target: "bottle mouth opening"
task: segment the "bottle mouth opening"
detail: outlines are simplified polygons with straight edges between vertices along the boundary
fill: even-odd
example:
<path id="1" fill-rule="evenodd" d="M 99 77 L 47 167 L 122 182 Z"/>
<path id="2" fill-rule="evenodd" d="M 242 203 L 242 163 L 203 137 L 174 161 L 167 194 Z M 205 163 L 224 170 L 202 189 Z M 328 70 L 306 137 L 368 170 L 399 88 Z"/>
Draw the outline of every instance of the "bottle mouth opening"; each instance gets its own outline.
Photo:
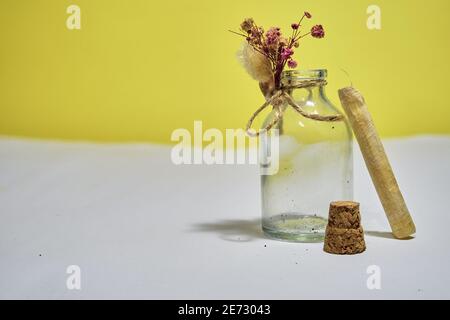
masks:
<path id="1" fill-rule="evenodd" d="M 283 72 L 281 78 L 281 86 L 285 88 L 304 87 L 306 86 L 309 87 L 325 85 L 327 76 L 327 69 L 317 69 L 315 70 L 288 70 Z"/>
<path id="2" fill-rule="evenodd" d="M 289 70 L 283 71 L 281 79 L 284 80 L 323 80 L 327 78 L 327 70 L 325 69 L 313 69 L 311 70 Z"/>

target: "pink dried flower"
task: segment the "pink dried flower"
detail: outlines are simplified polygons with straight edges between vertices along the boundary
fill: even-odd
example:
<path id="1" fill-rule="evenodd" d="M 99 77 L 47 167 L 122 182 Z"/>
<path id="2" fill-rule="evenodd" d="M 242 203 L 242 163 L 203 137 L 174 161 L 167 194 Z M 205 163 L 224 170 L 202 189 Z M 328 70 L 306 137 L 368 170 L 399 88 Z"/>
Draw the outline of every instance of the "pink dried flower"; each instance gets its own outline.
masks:
<path id="1" fill-rule="evenodd" d="M 281 35 L 280 28 L 276 27 L 271 27 L 266 33 L 267 43 L 269 46 L 275 44 L 277 44 Z"/>
<path id="2" fill-rule="evenodd" d="M 305 11 L 304 14 L 306 18 L 311 19 L 312 17 L 312 15 L 308 12 Z"/>
<path id="3" fill-rule="evenodd" d="M 297 23 L 293 23 L 292 22 L 291 27 L 293 30 L 297 30 L 299 28 L 299 24 Z"/>
<path id="4" fill-rule="evenodd" d="M 298 64 L 295 60 L 290 59 L 287 64 L 288 64 L 288 67 L 292 69 L 296 68 Z"/>
<path id="5" fill-rule="evenodd" d="M 325 36 L 325 32 L 322 25 L 316 25 L 312 27 L 311 31 L 311 35 L 315 38 L 323 38 Z"/>
<path id="6" fill-rule="evenodd" d="M 282 53 L 281 51 L 281 56 L 283 60 L 287 60 L 288 59 L 294 54 L 294 50 L 292 48 L 286 47 L 288 48 L 283 48 Z"/>

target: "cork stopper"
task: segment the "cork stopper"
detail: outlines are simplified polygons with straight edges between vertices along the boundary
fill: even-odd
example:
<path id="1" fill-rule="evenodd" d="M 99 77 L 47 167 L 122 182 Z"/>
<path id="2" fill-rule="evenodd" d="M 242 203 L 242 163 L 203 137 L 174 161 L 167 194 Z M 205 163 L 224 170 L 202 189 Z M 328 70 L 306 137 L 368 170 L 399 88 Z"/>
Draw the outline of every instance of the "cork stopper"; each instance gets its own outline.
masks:
<path id="1" fill-rule="evenodd" d="M 361 219 L 359 207 L 359 203 L 350 201 L 337 201 L 330 204 L 328 225 L 326 229 L 324 247 L 324 251 L 333 254 L 347 255 L 360 253 L 364 252 L 366 248 L 364 238 L 364 233 L 361 224 Z"/>

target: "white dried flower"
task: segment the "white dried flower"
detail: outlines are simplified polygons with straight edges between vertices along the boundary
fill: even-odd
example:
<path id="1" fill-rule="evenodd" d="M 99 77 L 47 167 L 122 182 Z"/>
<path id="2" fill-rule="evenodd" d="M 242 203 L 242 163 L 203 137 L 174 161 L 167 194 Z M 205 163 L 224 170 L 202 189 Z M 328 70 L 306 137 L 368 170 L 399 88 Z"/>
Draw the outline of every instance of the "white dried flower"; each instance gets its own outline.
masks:
<path id="1" fill-rule="evenodd" d="M 241 50 L 237 53 L 237 57 L 245 69 L 251 77 L 261 83 L 265 83 L 273 81 L 273 75 L 271 63 L 269 59 L 264 55 L 253 48 L 247 43 L 244 43 L 241 48 Z"/>

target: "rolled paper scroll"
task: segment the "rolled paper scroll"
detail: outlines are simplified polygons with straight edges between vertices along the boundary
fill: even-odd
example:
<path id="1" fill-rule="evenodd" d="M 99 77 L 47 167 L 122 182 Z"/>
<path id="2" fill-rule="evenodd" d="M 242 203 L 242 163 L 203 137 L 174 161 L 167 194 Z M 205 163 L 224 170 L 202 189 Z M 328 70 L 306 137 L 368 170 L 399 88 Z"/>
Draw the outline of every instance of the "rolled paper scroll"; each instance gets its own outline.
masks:
<path id="1" fill-rule="evenodd" d="M 415 226 L 398 185 L 383 146 L 363 97 L 354 87 L 348 87 L 338 90 L 341 103 L 346 113 L 358 142 L 367 167 L 391 227 L 394 237 L 401 239 L 406 238 L 412 235 L 416 232 Z"/>

